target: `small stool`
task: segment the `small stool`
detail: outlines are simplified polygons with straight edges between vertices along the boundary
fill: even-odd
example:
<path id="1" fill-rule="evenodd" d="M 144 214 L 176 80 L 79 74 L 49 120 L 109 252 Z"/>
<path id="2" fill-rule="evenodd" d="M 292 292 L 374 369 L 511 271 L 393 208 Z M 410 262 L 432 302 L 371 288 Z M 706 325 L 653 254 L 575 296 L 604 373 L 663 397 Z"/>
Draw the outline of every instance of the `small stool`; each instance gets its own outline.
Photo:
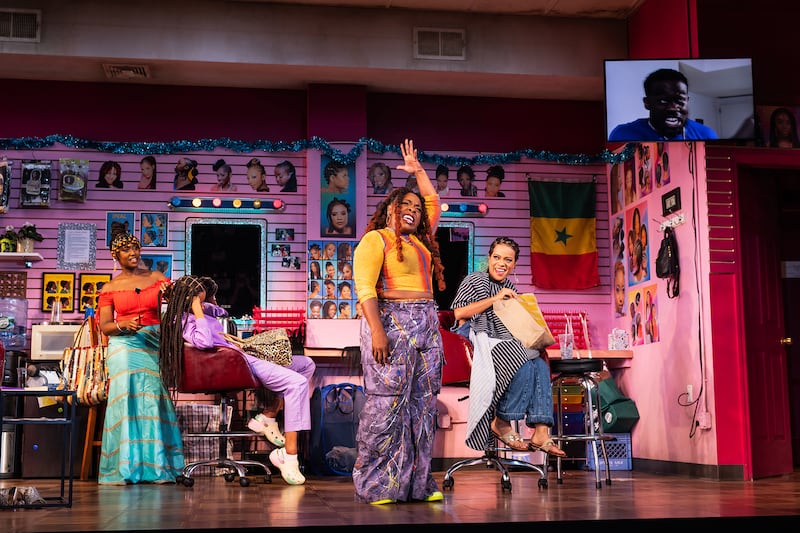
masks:
<path id="1" fill-rule="evenodd" d="M 102 445 L 103 419 L 105 411 L 105 402 L 99 406 L 95 405 L 89 407 L 87 418 L 87 426 L 84 444 L 80 474 L 79 479 L 84 482 L 89 479 L 91 468 L 92 470 L 93 461 L 99 454 L 100 449 Z M 98 409 L 102 410 L 98 415 Z"/>
<path id="2" fill-rule="evenodd" d="M 605 445 L 605 441 L 615 439 L 615 437 L 603 434 L 601 408 L 598 390 L 598 384 L 592 374 L 603 370 L 603 362 L 599 359 L 568 359 L 566 360 L 550 360 L 550 366 L 551 372 L 554 376 L 551 381 L 553 389 L 557 421 L 556 426 L 557 433 L 552 436 L 553 440 L 560 442 L 585 442 L 590 444 L 594 460 L 596 487 L 601 489 L 600 463 L 598 453 L 598 444 L 604 461 L 606 474 L 605 479 L 607 485 L 611 485 L 610 468 Z M 565 433 L 564 424 L 564 416 L 565 392 L 570 385 L 579 385 L 583 393 L 582 415 L 583 421 L 583 433 Z M 561 457 L 556 457 L 557 475 L 557 483 L 563 483 Z"/>

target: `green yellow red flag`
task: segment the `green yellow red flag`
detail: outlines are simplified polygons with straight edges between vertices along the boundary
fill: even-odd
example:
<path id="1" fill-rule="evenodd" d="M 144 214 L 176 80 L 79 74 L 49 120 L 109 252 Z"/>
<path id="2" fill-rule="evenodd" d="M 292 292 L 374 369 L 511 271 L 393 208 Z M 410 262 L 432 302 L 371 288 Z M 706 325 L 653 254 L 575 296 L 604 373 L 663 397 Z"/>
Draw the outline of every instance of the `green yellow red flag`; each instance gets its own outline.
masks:
<path id="1" fill-rule="evenodd" d="M 584 289 L 599 286 L 598 255 L 596 240 L 595 198 L 596 188 L 594 181 L 582 182 L 550 181 L 530 179 L 528 183 L 530 202 L 531 255 L 532 283 L 538 287 L 548 289 Z"/>

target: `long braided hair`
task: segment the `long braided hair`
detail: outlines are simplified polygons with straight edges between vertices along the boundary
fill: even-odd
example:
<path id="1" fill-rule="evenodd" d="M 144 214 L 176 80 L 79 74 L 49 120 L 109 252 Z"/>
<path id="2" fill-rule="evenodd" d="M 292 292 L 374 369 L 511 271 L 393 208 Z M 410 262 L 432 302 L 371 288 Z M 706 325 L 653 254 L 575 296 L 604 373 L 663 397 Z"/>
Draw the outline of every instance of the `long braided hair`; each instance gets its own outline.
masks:
<path id="1" fill-rule="evenodd" d="M 184 275 L 166 288 L 162 295 L 167 304 L 161 320 L 161 334 L 159 348 L 159 361 L 162 379 L 167 390 L 176 391 L 182 371 L 182 357 L 184 344 L 183 333 L 184 315 L 191 311 L 193 298 L 205 290 L 205 286 L 199 277 L 188 275 Z"/>
<path id="2" fill-rule="evenodd" d="M 365 232 L 386 228 L 388 224 L 388 209 L 390 205 L 394 205 L 394 227 L 400 227 L 402 222 L 400 204 L 407 193 L 412 193 L 418 196 L 423 207 L 419 224 L 414 234 L 427 248 L 430 252 L 432 257 L 434 278 L 440 291 L 445 290 L 444 269 L 441 259 L 438 242 L 432 233 L 431 222 L 428 217 L 428 213 L 425 207 L 425 200 L 417 193 L 411 189 L 405 187 L 401 187 L 392 190 L 388 195 L 377 207 L 375 212 L 368 223 Z M 403 238 L 398 232 L 395 239 L 395 247 L 397 251 L 398 261 L 403 262 Z"/>

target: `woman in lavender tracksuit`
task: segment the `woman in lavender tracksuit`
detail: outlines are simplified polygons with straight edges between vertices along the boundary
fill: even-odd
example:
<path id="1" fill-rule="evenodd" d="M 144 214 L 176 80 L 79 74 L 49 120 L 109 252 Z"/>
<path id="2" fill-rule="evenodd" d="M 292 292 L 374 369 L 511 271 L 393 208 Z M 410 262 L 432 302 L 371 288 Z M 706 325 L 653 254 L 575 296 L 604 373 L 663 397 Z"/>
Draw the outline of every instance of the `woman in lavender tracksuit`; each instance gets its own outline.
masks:
<path id="1" fill-rule="evenodd" d="M 247 427 L 263 435 L 278 448 L 270 453 L 270 462 L 279 469 L 284 480 L 291 485 L 302 485 L 306 480 L 300 471 L 297 455 L 298 449 L 298 432 L 311 429 L 309 393 L 309 381 L 315 372 L 315 363 L 308 356 L 294 355 L 291 364 L 283 366 L 241 352 L 256 378 L 265 388 L 280 396 L 277 406 L 269 406 L 260 414 L 250 420 Z M 216 318 L 227 316 L 227 312 L 215 303 L 217 285 L 210 277 L 184 276 L 174 282 L 166 296 L 168 303 L 162 322 L 162 357 L 169 359 L 169 354 L 180 353 L 183 343 L 187 342 L 200 349 L 205 349 L 222 346 L 242 351 L 238 347 L 226 339 L 223 326 Z M 284 410 L 284 435 L 280 432 L 275 416 L 282 406 Z"/>

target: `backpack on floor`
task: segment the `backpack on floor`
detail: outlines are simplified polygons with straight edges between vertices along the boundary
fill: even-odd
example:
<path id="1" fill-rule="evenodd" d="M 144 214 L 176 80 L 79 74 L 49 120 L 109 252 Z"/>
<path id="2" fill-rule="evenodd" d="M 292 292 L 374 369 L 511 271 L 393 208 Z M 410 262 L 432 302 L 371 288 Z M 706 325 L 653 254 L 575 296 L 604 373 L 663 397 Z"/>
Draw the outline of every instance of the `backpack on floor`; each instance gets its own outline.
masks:
<path id="1" fill-rule="evenodd" d="M 351 476 L 356 457 L 356 439 L 359 423 L 359 415 L 365 401 L 365 394 L 362 386 L 351 383 L 338 383 L 315 388 L 311 398 L 311 426 L 306 464 L 312 474 L 319 475 L 338 475 Z"/>

